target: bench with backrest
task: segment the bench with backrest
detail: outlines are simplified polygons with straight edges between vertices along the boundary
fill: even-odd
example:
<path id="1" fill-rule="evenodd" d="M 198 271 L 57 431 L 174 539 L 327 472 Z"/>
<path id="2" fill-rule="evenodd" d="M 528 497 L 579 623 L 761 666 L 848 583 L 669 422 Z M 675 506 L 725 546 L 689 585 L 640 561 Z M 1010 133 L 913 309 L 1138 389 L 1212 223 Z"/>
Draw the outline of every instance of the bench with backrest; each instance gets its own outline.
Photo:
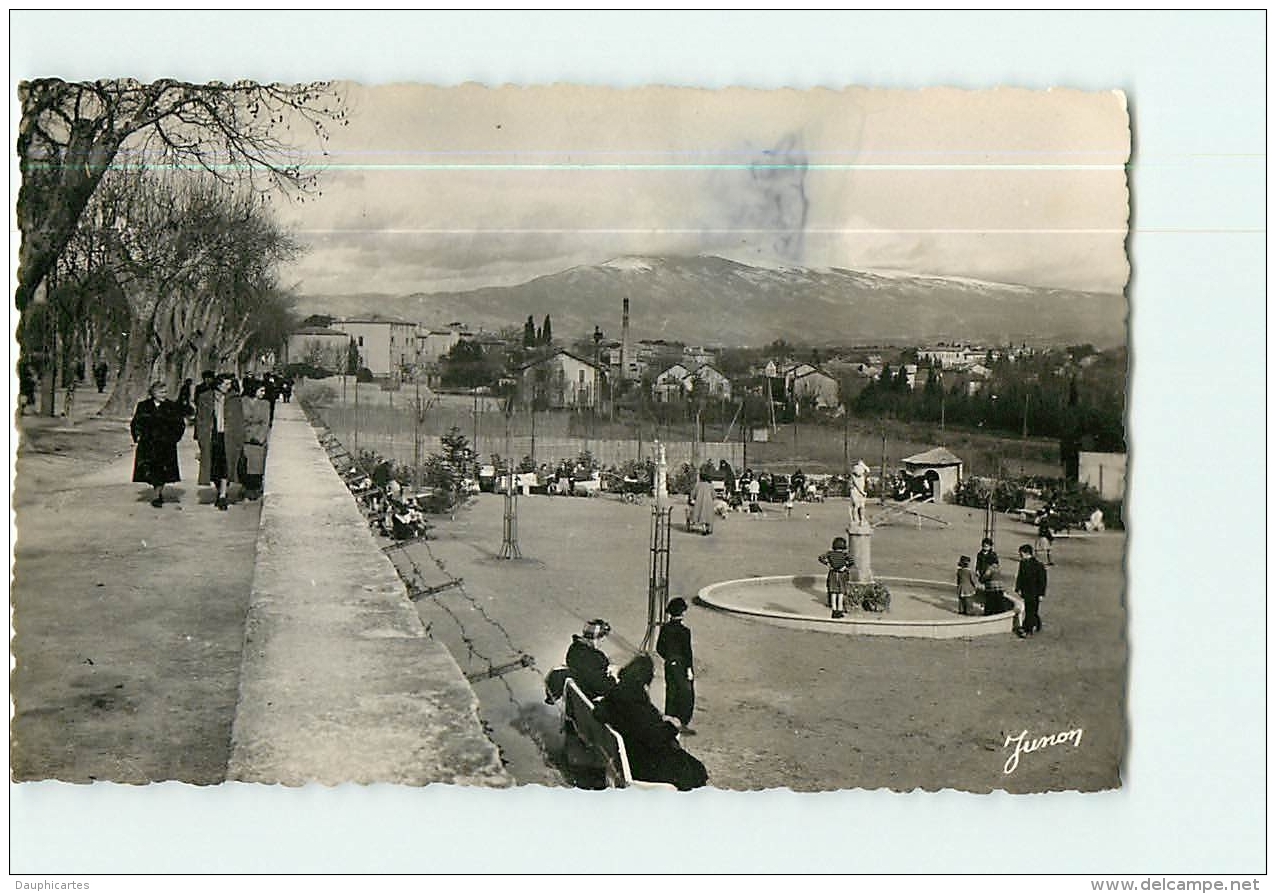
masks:
<path id="1" fill-rule="evenodd" d="M 603 760 L 608 787 L 621 788 L 627 787 L 676 790 L 675 786 L 668 783 L 635 780 L 632 775 L 623 738 L 608 724 L 602 722 L 594 714 L 594 704 L 570 677 L 564 684 L 564 709 L 567 726 L 590 750 Z"/>

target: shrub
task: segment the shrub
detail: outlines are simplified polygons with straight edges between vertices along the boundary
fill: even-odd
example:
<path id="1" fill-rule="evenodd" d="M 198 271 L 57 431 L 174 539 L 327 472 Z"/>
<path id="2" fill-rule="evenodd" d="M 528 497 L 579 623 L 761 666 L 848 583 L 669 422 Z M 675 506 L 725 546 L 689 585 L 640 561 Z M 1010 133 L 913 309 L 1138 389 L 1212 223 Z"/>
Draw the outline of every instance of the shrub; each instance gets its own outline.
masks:
<path id="1" fill-rule="evenodd" d="M 668 476 L 668 489 L 671 494 L 690 494 L 696 483 L 698 478 L 696 469 L 688 463 L 682 463 L 677 470 Z"/>
<path id="2" fill-rule="evenodd" d="M 580 452 L 575 461 L 576 467 L 582 467 L 591 474 L 598 471 L 600 465 L 590 450 L 586 449 Z"/>
<path id="3" fill-rule="evenodd" d="M 321 379 L 329 377 L 334 374 L 332 372 L 308 363 L 293 363 L 287 365 L 283 371 L 283 375 L 287 377 L 310 379 Z"/>
<path id="4" fill-rule="evenodd" d="M 848 605 L 858 605 L 867 611 L 882 612 L 889 610 L 891 599 L 890 591 L 883 582 L 877 581 L 865 583 L 853 583 L 849 584 L 846 601 Z"/>
<path id="5" fill-rule="evenodd" d="M 1119 500 L 1104 500 L 1094 488 L 1069 481 L 1067 487 L 1050 493 L 1047 498 L 1052 520 L 1057 527 L 1064 529 L 1082 527 L 1097 508 L 1103 512 L 1105 526 L 1119 529 L 1123 527 L 1123 503 Z"/>
<path id="6" fill-rule="evenodd" d="M 370 383 L 374 381 L 374 376 L 370 369 L 366 367 L 359 367 L 356 373 L 356 381 L 359 383 Z"/>
<path id="7" fill-rule="evenodd" d="M 1026 490 L 1016 482 L 1003 480 L 994 480 L 970 477 L 961 481 L 953 495 L 953 501 L 959 505 L 977 508 L 986 508 L 991 493 L 993 511 L 1003 512 L 1024 507 L 1026 500 Z"/>

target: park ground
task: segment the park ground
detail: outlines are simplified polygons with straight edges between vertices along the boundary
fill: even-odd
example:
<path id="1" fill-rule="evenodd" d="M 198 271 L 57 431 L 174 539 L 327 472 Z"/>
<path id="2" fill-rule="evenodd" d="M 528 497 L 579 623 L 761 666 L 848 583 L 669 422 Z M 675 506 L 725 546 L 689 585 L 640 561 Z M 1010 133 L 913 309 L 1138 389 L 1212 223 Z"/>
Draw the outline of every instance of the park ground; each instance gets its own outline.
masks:
<path id="1" fill-rule="evenodd" d="M 1125 649 L 1122 564 L 1123 533 L 1058 539 L 1049 595 L 1043 603 L 1044 633 L 1028 641 L 1005 635 L 949 640 L 860 637 L 785 628 L 695 605 L 687 616 L 695 641 L 698 734 L 684 744 L 706 763 L 714 786 L 733 789 L 954 788 L 971 791 L 1096 790 L 1117 787 L 1124 744 Z M 614 663 L 623 663 L 640 644 L 645 628 L 650 509 L 609 498 L 525 497 L 518 502 L 520 561 L 501 561 L 503 497 L 484 494 L 436 529 L 437 540 L 410 549 L 419 568 L 440 567 L 466 585 L 417 603 L 434 635 L 450 643 L 464 670 L 471 645 L 485 656 L 468 662 L 478 670 L 513 647 L 532 653 L 540 667 L 475 684 L 499 745 L 518 732 L 554 747 L 555 710 L 540 703 L 540 673 L 561 661 L 571 635 L 589 618 L 605 617 L 616 631 L 605 644 Z M 762 518 L 733 514 L 707 538 L 674 527 L 671 551 L 671 591 L 689 596 L 716 580 L 821 571 L 815 558 L 846 523 L 846 503 L 799 504 L 790 517 L 776 504 Z M 954 505 L 925 508 L 950 525 L 901 519 L 874 531 L 873 568 L 880 575 L 945 580 L 953 578 L 958 555 L 975 553 L 982 533 L 982 515 Z M 1030 738 L 1083 728 L 1080 746 L 1057 746 L 1023 757 L 1014 773 L 1004 774 L 1006 738 L 1026 730 Z M 1032 537 L 1032 530 L 1003 521 L 998 540 L 1003 556 Z M 523 773 L 518 760 L 510 768 L 523 783 L 545 781 Z M 651 691 L 659 706 L 663 691 L 659 678 Z M 484 613 L 502 625 L 499 632 L 481 617 Z"/>
<path id="2" fill-rule="evenodd" d="M 851 636 L 794 630 L 693 605 L 688 620 L 696 640 L 698 734 L 685 744 L 706 763 L 714 786 L 733 789 L 954 788 L 972 791 L 1098 790 L 1118 786 L 1125 738 L 1124 534 L 1058 540 L 1042 634 L 1028 642 L 1005 636 L 940 641 Z M 225 777 L 257 528 L 257 504 L 242 503 L 218 514 L 194 485 L 193 442 L 185 440 L 180 503 L 155 510 L 145 501 L 144 487 L 130 483 L 131 451 L 125 421 L 86 417 L 71 425 L 56 419 L 24 419 L 14 499 L 16 514 L 11 769 L 14 779 L 220 782 Z M 541 682 L 585 620 L 604 616 L 616 631 L 605 645 L 617 664 L 639 647 L 645 628 L 650 510 L 609 498 L 530 497 L 519 500 L 520 561 L 500 561 L 503 498 L 483 493 L 453 516 L 436 519 L 435 540 L 409 547 L 396 561 L 406 571 L 414 562 L 430 584 L 459 577 L 464 583 L 416 602 L 431 635 L 448 645 L 467 674 L 529 654 L 537 665 L 474 681 L 485 721 L 519 783 L 563 785 L 556 709 L 544 704 Z M 844 502 L 798 505 L 790 518 L 776 505 L 761 518 L 732 515 L 709 538 L 673 531 L 670 590 L 690 597 L 709 582 L 755 575 L 819 573 L 815 558 L 846 523 Z M 950 525 L 897 521 L 874 532 L 874 569 L 882 575 L 950 580 L 959 554 L 976 551 L 983 518 L 959 506 L 928 508 Z M 1005 774 L 1006 736 L 1036 736 L 1082 728 L 1080 745 L 1057 745 L 1023 757 L 1014 773 Z M 997 547 L 1007 557 L 1032 532 L 1003 521 Z"/>

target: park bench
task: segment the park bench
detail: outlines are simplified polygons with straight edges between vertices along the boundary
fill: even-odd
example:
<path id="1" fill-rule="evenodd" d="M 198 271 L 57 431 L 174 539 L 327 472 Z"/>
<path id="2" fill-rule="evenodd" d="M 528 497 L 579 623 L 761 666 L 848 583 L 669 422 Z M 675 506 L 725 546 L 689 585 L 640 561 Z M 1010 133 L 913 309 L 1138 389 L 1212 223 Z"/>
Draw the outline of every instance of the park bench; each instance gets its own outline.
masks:
<path id="1" fill-rule="evenodd" d="M 594 754 L 602 760 L 608 786 L 615 788 L 665 789 L 676 791 L 676 787 L 668 783 L 635 780 L 631 772 L 623 739 L 611 726 L 600 721 L 594 714 L 594 704 L 582 691 L 572 679 L 568 678 L 564 685 L 564 715 L 567 731 L 572 733 Z"/>

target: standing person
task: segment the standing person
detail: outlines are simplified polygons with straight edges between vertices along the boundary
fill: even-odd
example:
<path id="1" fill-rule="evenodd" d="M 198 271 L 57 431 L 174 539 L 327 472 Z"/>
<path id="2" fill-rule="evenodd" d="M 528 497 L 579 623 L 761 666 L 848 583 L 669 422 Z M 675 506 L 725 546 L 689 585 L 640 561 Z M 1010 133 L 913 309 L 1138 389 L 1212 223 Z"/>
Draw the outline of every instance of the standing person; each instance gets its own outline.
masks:
<path id="1" fill-rule="evenodd" d="M 790 497 L 794 500 L 804 501 L 806 498 L 806 477 L 800 467 L 792 475 L 790 481 Z"/>
<path id="2" fill-rule="evenodd" d="M 238 465 L 244 442 L 244 424 L 242 402 L 237 392 L 234 376 L 224 374 L 216 378 L 214 387 L 202 393 L 198 400 L 196 415 L 196 437 L 200 446 L 198 483 L 202 485 L 217 484 L 216 508 L 225 511 L 228 507 L 228 484 L 238 482 Z"/>
<path id="3" fill-rule="evenodd" d="M 748 485 L 749 501 L 752 506 L 757 506 L 761 489 L 761 483 L 757 477 L 751 477 Z"/>
<path id="4" fill-rule="evenodd" d="M 677 719 L 684 734 L 693 735 L 695 731 L 689 728 L 695 704 L 694 673 L 691 632 L 683 623 L 683 618 L 688 606 L 683 597 L 676 597 L 668 603 L 666 610 L 669 618 L 661 628 L 656 647 L 657 654 L 664 660 L 665 694 L 665 715 Z"/>
<path id="5" fill-rule="evenodd" d="M 1040 600 L 1045 596 L 1047 587 L 1047 572 L 1041 562 L 1035 557 L 1033 547 L 1027 543 L 1018 548 L 1020 562 L 1015 584 L 1015 592 L 1024 603 L 1023 618 L 1020 635 L 1029 637 L 1043 629 L 1039 613 Z"/>
<path id="6" fill-rule="evenodd" d="M 149 387 L 148 398 L 138 403 L 130 425 L 130 434 L 136 449 L 132 481 L 150 484 L 154 489 L 151 505 L 160 509 L 163 504 L 163 489 L 165 484 L 180 481 L 177 446 L 185 431 L 185 424 L 180 407 L 174 402 L 167 399 L 168 389 L 164 381 L 156 381 Z"/>
<path id="7" fill-rule="evenodd" d="M 818 561 L 829 568 L 826 578 L 826 588 L 828 596 L 828 605 L 831 610 L 833 619 L 839 619 L 845 616 L 845 596 L 849 587 L 849 570 L 855 564 L 847 550 L 848 544 L 846 538 L 839 536 L 833 539 L 831 549 L 818 557 Z"/>
<path id="8" fill-rule="evenodd" d="M 700 761 L 682 749 L 678 741 L 678 730 L 672 723 L 664 719 L 650 700 L 648 687 L 654 678 L 654 662 L 648 654 L 639 654 L 620 670 L 618 683 L 597 706 L 595 715 L 599 720 L 612 726 L 624 740 L 631 771 L 636 780 L 671 783 L 683 791 L 701 787 L 708 782 L 708 773 Z"/>
<path id="9" fill-rule="evenodd" d="M 1006 600 L 1004 593 L 1004 588 L 1001 580 L 999 563 L 994 560 L 991 564 L 987 565 L 979 575 L 980 587 L 984 595 L 984 615 L 989 616 L 998 614 L 1005 610 Z M 1019 626 L 1018 609 L 1016 609 L 1016 630 Z"/>
<path id="10" fill-rule="evenodd" d="M 721 459 L 719 467 L 719 471 L 722 476 L 728 503 L 730 503 L 736 489 L 736 484 L 734 471 L 731 465 L 726 459 Z"/>
<path id="11" fill-rule="evenodd" d="M 595 619 L 586 624 L 581 634 L 574 635 L 566 654 L 566 663 L 571 677 L 588 698 L 597 699 L 607 694 L 617 684 L 611 674 L 609 658 L 596 644 L 610 633 L 612 627 L 605 620 Z"/>
<path id="12" fill-rule="evenodd" d="M 251 394 L 244 397 L 243 402 L 244 436 L 244 480 L 245 496 L 250 500 L 256 500 L 261 496 L 263 488 L 264 467 L 270 429 L 270 410 L 266 397 L 266 386 L 262 383 L 256 383 Z"/>
<path id="13" fill-rule="evenodd" d="M 98 393 L 104 393 L 108 378 L 109 371 L 109 367 L 104 359 L 100 359 L 93 367 L 93 377 Z"/>
<path id="14" fill-rule="evenodd" d="M 714 515 L 714 509 L 715 495 L 707 474 L 701 472 L 697 483 L 689 496 L 690 509 L 688 519 L 688 530 L 699 528 L 702 535 L 706 536 L 712 533 L 712 526 Z"/>
<path id="15" fill-rule="evenodd" d="M 203 370 L 200 383 L 194 386 L 190 403 L 190 418 L 192 422 L 193 436 L 198 440 L 200 428 L 193 424 L 199 405 L 201 396 L 206 392 L 214 390 L 216 383 L 216 375 L 210 370 Z"/>
<path id="16" fill-rule="evenodd" d="M 984 538 L 981 542 L 981 547 L 976 556 L 975 564 L 976 576 L 981 579 L 989 566 L 995 564 L 999 564 L 999 557 L 994 548 L 994 544 L 992 538 Z"/>
<path id="17" fill-rule="evenodd" d="M 1054 537 L 1052 529 L 1050 525 L 1048 513 L 1043 513 L 1039 520 L 1035 553 L 1039 555 L 1044 554 L 1045 560 L 1044 565 L 1052 565 L 1051 556 L 1051 549 Z"/>
<path id="18" fill-rule="evenodd" d="M 274 374 L 269 372 L 264 375 L 263 382 L 266 388 L 265 399 L 268 403 L 269 417 L 269 422 L 273 424 L 275 404 L 279 396 L 278 381 Z"/>
<path id="19" fill-rule="evenodd" d="M 65 383 L 65 387 L 64 406 L 62 415 L 69 420 L 73 417 L 75 398 L 78 382 L 75 376 L 68 376 Z"/>
<path id="20" fill-rule="evenodd" d="M 978 590 L 978 584 L 974 574 L 970 568 L 971 557 L 963 555 L 959 559 L 956 575 L 957 596 L 959 605 L 959 614 L 966 615 L 973 614 L 971 600 Z"/>
<path id="21" fill-rule="evenodd" d="M 284 403 L 290 403 L 293 389 L 293 381 L 291 377 L 285 377 L 282 382 L 280 388 L 280 395 Z"/>

